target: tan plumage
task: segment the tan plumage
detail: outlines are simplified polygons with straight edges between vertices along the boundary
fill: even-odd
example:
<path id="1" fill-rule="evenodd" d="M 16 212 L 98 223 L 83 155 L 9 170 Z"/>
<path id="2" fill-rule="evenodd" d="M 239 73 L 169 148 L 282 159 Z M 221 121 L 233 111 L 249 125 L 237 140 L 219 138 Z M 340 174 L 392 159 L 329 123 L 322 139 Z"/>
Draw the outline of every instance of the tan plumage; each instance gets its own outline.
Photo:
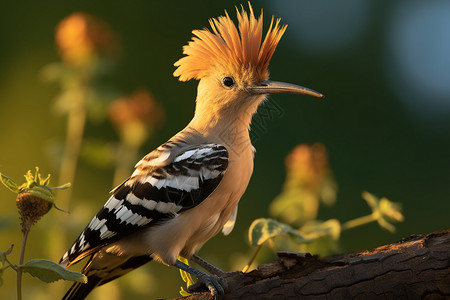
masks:
<path id="1" fill-rule="evenodd" d="M 238 28 L 225 11 L 225 16 L 210 20 L 212 31 L 206 29 L 193 31 L 194 37 L 183 49 L 185 56 L 175 63 L 176 69 L 174 73 L 182 81 L 193 79 L 199 80 L 195 114 L 188 126 L 168 141 L 142 159 L 137 165 L 133 175 L 114 191 L 111 197 L 61 260 L 62 265 L 68 266 L 89 255 L 93 255 L 84 270 L 90 280 L 87 285 L 75 284 L 66 295 L 64 299 L 82 299 L 96 286 L 112 280 L 153 259 L 168 265 L 173 265 L 193 274 L 210 289 L 213 294 L 223 293 L 222 281 L 177 261 L 179 254 L 190 259 L 206 241 L 221 231 L 228 234 L 234 226 L 238 202 L 246 189 L 253 171 L 253 157 L 254 153 L 249 134 L 251 120 L 258 107 L 270 93 L 283 93 L 306 94 L 322 98 L 321 94 L 300 86 L 278 82 L 268 81 L 269 73 L 267 67 L 286 26 L 280 26 L 280 18 L 272 22 L 262 42 L 262 13 L 257 20 L 249 3 L 249 14 L 242 8 L 241 12 L 237 11 Z"/>

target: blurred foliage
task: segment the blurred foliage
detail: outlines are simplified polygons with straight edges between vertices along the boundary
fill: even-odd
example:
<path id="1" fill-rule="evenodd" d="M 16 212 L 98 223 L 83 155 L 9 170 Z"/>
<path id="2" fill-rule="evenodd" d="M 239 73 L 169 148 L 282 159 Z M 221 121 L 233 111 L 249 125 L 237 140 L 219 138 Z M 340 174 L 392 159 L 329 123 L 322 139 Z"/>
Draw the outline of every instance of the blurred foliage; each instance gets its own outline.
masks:
<path id="1" fill-rule="evenodd" d="M 328 155 L 323 143 L 316 143 L 310 146 L 304 144 L 296 146 L 286 158 L 285 163 L 287 172 L 286 179 L 281 192 L 269 206 L 269 211 L 272 216 L 278 218 L 284 222 L 295 225 L 299 225 L 303 224 L 307 221 L 316 219 L 320 203 L 330 206 L 334 204 L 336 200 L 337 190 L 337 185 L 332 175 L 328 162 Z"/>
<path id="2" fill-rule="evenodd" d="M 42 69 L 42 75 L 44 79 L 58 83 L 61 92 L 56 96 L 55 112 L 66 117 L 66 130 L 64 146 L 54 144 L 63 151 L 52 150 L 52 154 L 61 153 L 60 157 L 52 156 L 55 165 L 59 165 L 59 182 L 68 181 L 74 183 L 84 142 L 86 125 L 90 121 L 98 124 L 106 119 L 108 105 L 118 93 L 109 85 L 103 81 L 107 74 L 112 71 L 118 60 L 121 48 L 116 34 L 104 20 L 83 12 L 75 12 L 61 20 L 56 27 L 55 36 L 55 41 L 61 61 L 49 64 Z M 64 225 L 50 228 L 47 240 L 50 245 L 50 255 L 54 257 L 65 251 L 68 243 L 65 239 L 67 235 L 67 226 Z M 65 194 L 60 200 L 62 205 L 72 208 L 72 192 Z M 50 292 L 54 294 L 61 294 L 63 291 L 61 286 L 52 286 Z M 54 217 L 54 222 L 65 224 L 59 215 Z"/>
<path id="3" fill-rule="evenodd" d="M 259 247 L 242 272 L 248 271 L 261 247 L 265 243 L 269 241 L 272 248 L 285 251 L 308 252 L 322 256 L 327 256 L 338 253 L 341 248 L 338 242 L 342 231 L 364 225 L 376 221 L 383 228 L 391 232 L 395 232 L 394 222 L 402 222 L 404 218 L 401 212 L 399 204 L 392 202 L 385 198 L 378 199 L 375 195 L 363 191 L 362 196 L 372 210 L 371 214 L 348 221 L 342 224 L 338 219 L 331 219 L 324 221 L 318 220 L 319 199 L 326 195 L 324 203 L 330 205 L 336 201 L 337 184 L 332 177 L 329 167 L 325 147 L 321 144 L 314 144 L 310 146 L 304 144 L 296 146 L 287 157 L 286 162 L 287 176 L 282 192 L 270 205 L 270 210 L 273 216 L 282 219 L 286 224 L 273 219 L 261 218 L 253 221 L 249 229 L 249 240 L 251 245 Z M 289 240 L 284 239 L 280 240 L 274 238 L 288 236 Z"/>
<path id="4" fill-rule="evenodd" d="M 120 184 L 123 180 L 129 176 L 131 170 L 131 166 L 135 165 L 138 153 L 140 148 L 146 140 L 153 136 L 153 134 L 161 125 L 164 120 L 164 111 L 160 105 L 149 91 L 145 90 L 138 90 L 128 97 L 120 98 L 113 101 L 108 108 L 109 118 L 119 134 L 120 141 L 116 148 L 116 155 L 115 160 L 116 164 L 116 168 L 113 181 L 114 186 Z"/>
<path id="5" fill-rule="evenodd" d="M 397 222 L 403 222 L 404 218 L 400 211 L 401 211 L 401 207 L 399 203 L 392 202 L 385 198 L 377 199 L 379 198 L 367 192 L 363 192 L 362 195 L 363 198 L 368 204 L 372 210 L 371 217 L 376 220 L 381 227 L 393 233 L 396 231 L 395 226 L 390 223 Z M 352 228 L 358 224 L 354 220 L 352 224 L 347 223 L 346 228 Z"/>
<path id="6" fill-rule="evenodd" d="M 107 106 L 111 100 L 118 95 L 117 91 L 109 85 L 105 84 L 103 80 L 113 69 L 119 59 L 121 50 L 117 37 L 107 23 L 100 19 L 85 13 L 76 12 L 65 18 L 57 25 L 55 37 L 58 52 L 62 61 L 49 64 L 43 67 L 41 74 L 43 79 L 50 82 L 58 82 L 62 92 L 56 97 L 55 111 L 60 114 L 69 114 L 78 108 L 85 110 L 92 121 L 99 122 L 106 118 Z"/>
<path id="7" fill-rule="evenodd" d="M 56 29 L 56 43 L 58 47 L 59 53 L 64 63 L 74 69 L 96 69 L 100 57 L 106 57 L 110 60 L 114 60 L 120 51 L 120 47 L 115 34 L 111 29 L 109 24 L 98 18 L 82 12 L 76 12 L 67 17 L 59 23 Z"/>
<path id="8" fill-rule="evenodd" d="M 63 19 L 56 27 L 55 39 L 61 61 L 49 64 L 43 67 L 41 74 L 46 81 L 59 83 L 60 92 L 56 97 L 54 111 L 58 114 L 67 116 L 67 124 L 64 144 L 59 142 L 53 143 L 50 157 L 55 165 L 59 165 L 59 181 L 74 181 L 79 164 L 80 157 L 95 167 L 115 166 L 116 171 L 112 185 L 117 185 L 129 176 L 131 168 L 137 161 L 140 147 L 157 130 L 164 120 L 164 110 L 148 90 L 140 89 L 128 96 L 119 97 L 119 92 L 106 80 L 108 73 L 112 72 L 121 55 L 121 46 L 117 35 L 105 21 L 86 13 L 76 12 Z M 67 279 L 79 273 L 62 270 L 59 265 L 55 266 L 48 260 L 40 260 L 24 265 L 23 271 L 39 277 L 47 282 L 52 282 L 62 277 Z M 64 240 L 70 227 L 60 216 L 54 216 L 53 221 L 62 225 L 48 227 L 47 242 L 51 257 L 61 256 L 71 241 Z M 28 194 L 48 200 L 53 200 L 52 188 L 47 187 L 49 177 L 42 179 L 37 172 L 34 178 L 29 171 L 26 186 Z M 112 126 L 117 129 L 119 141 L 109 140 L 102 137 L 94 139 L 86 137 L 86 126 L 99 126 L 109 120 Z M 76 210 L 83 203 L 71 203 L 72 193 L 67 193 L 59 199 L 63 206 Z M 15 185 L 14 181 L 2 174 L 2 182 L 10 189 L 20 191 L 25 189 Z M 60 286 L 52 286 L 50 293 L 60 295 L 63 291 Z M 78 220 L 76 228 L 86 225 L 86 220 Z M 113 290 L 117 285 L 117 281 L 109 285 L 108 289 Z"/>
<path id="9" fill-rule="evenodd" d="M 297 231 L 290 226 L 272 219 L 267 219 L 261 218 L 253 221 L 249 229 L 249 240 L 251 245 L 255 246 L 259 246 L 265 243 L 265 242 L 278 236 L 289 235 L 295 242 L 299 244 L 306 243 L 311 241 L 310 239 L 306 238 Z"/>

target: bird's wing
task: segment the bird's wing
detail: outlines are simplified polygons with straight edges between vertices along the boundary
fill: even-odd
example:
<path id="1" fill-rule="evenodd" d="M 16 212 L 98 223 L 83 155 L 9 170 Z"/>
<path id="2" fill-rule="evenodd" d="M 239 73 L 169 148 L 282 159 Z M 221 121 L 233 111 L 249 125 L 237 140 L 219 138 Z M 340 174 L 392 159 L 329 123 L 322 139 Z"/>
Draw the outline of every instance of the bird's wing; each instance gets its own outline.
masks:
<path id="1" fill-rule="evenodd" d="M 167 219 L 174 218 L 177 214 L 194 207 L 199 204 L 211 194 L 219 184 L 228 166 L 228 150 L 220 144 L 204 144 L 188 148 L 172 157 L 173 149 L 163 145 L 148 155 L 136 165 L 136 170 L 129 179 L 115 189 L 112 195 L 62 258 L 60 264 L 68 266 L 91 254 L 100 248 L 117 240 L 123 236 L 131 233 L 144 226 L 152 226 Z"/>

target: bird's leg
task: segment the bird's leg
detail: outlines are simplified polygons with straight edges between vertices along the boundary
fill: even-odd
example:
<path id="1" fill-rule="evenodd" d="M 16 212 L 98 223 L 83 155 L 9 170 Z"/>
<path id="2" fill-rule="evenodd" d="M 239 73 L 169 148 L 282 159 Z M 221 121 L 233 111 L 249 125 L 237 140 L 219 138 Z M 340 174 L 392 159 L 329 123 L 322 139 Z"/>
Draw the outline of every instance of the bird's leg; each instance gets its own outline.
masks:
<path id="1" fill-rule="evenodd" d="M 225 291 L 227 288 L 227 283 L 225 279 L 221 277 L 214 275 L 210 275 L 205 273 L 190 266 L 185 264 L 178 260 L 176 260 L 174 266 L 187 272 L 197 277 L 197 282 L 192 285 L 188 287 L 188 293 L 196 290 L 203 285 L 207 287 L 210 291 L 212 296 L 224 295 Z"/>
<path id="2" fill-rule="evenodd" d="M 242 274 L 242 272 L 240 271 L 226 272 L 206 261 L 200 257 L 195 254 L 194 254 L 191 259 L 200 266 L 212 274 L 222 277 L 230 276 L 238 274 Z"/>

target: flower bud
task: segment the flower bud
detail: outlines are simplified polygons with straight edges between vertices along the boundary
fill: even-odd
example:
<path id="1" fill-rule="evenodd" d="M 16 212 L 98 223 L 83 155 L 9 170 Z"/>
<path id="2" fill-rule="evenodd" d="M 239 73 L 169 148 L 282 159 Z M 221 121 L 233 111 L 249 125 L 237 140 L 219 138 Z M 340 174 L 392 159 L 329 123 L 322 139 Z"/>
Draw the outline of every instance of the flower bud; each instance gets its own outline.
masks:
<path id="1" fill-rule="evenodd" d="M 18 209 L 21 221 L 22 232 L 29 231 L 32 225 L 33 225 L 44 215 L 52 208 L 53 204 L 48 201 L 33 195 L 29 191 L 24 193 L 18 193 L 16 200 L 16 205 Z"/>
<path id="2" fill-rule="evenodd" d="M 8 189 L 17 194 L 16 201 L 16 205 L 18 209 L 21 221 L 22 231 L 24 233 L 29 231 L 32 225 L 33 225 L 53 207 L 63 211 L 65 211 L 56 206 L 54 202 L 54 190 L 68 188 L 71 184 L 67 184 L 56 187 L 49 187 L 48 185 L 50 181 L 50 175 L 43 179 L 39 172 L 39 168 L 37 167 L 34 175 L 29 170 L 25 175 L 26 182 L 20 186 L 12 179 L 5 175 L 0 173 L 0 180 Z"/>

